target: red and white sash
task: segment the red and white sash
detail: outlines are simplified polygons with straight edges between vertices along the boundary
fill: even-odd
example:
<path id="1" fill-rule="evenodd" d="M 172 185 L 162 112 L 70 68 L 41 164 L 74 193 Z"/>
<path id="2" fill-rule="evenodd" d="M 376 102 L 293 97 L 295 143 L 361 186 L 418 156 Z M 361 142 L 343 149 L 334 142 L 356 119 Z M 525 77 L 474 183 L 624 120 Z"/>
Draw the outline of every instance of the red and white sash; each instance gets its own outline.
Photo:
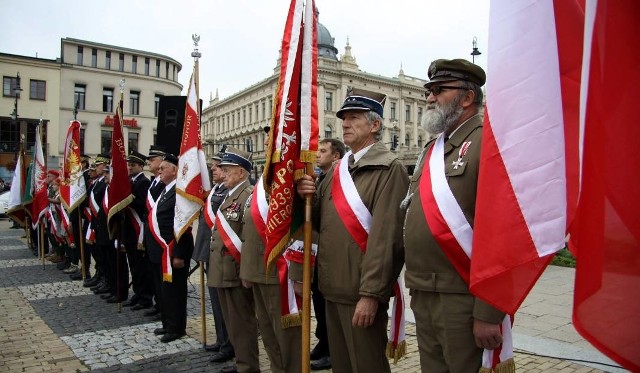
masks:
<path id="1" fill-rule="evenodd" d="M 173 238 L 168 244 L 162 236 L 158 223 L 156 214 L 157 212 L 158 204 L 156 203 L 151 211 L 148 216 L 148 222 L 150 230 L 154 238 L 158 244 L 162 247 L 163 251 L 161 264 L 163 273 L 163 281 L 168 282 L 172 282 L 172 266 L 171 259 L 173 255 L 173 249 L 175 241 Z"/>
<path id="2" fill-rule="evenodd" d="M 92 223 L 90 221 L 87 228 L 87 231 L 85 237 L 85 241 L 92 244 L 95 243 L 96 237 L 95 231 L 92 227 Z"/>
<path id="3" fill-rule="evenodd" d="M 109 185 L 107 185 L 103 199 L 102 203 L 102 207 L 105 214 L 106 215 L 110 214 L 109 213 L 109 208 L 110 210 L 108 195 L 109 197 Z"/>
<path id="4" fill-rule="evenodd" d="M 152 187 L 150 187 L 147 193 L 146 201 L 147 211 L 151 212 L 156 203 L 156 199 L 155 201 L 151 193 L 151 191 Z M 153 183 L 153 181 L 157 181 L 156 184 L 157 185 L 159 178 L 157 177 L 152 181 L 152 185 Z M 155 186 L 155 185 L 152 186 L 156 187 Z"/>
<path id="5" fill-rule="evenodd" d="M 276 266 L 278 273 L 281 302 L 281 323 L 284 328 L 301 325 L 300 309 L 301 305 L 301 300 L 295 294 L 293 281 L 288 277 L 290 261 L 287 255 L 289 251 L 288 248 L 284 256 L 280 256 L 276 261 Z M 251 198 L 250 211 L 256 230 L 266 246 L 267 235 L 266 232 L 266 224 L 268 215 L 269 205 L 261 176 L 255 185 Z"/>
<path id="6" fill-rule="evenodd" d="M 239 265 L 241 261 L 242 241 L 236 233 L 230 226 L 223 213 L 219 209 L 216 214 L 216 218 L 215 225 L 225 246 L 230 254 Z"/>
<path id="7" fill-rule="evenodd" d="M 132 207 L 128 207 L 125 211 L 128 216 L 134 230 L 135 234 L 137 238 L 137 248 L 142 250 L 143 246 L 143 224 L 139 215 Z"/>
<path id="8" fill-rule="evenodd" d="M 450 188 L 445 175 L 444 150 L 444 137 L 442 133 L 436 140 L 433 146 L 428 150 L 419 188 L 422 203 L 422 207 L 426 220 L 435 239 L 456 270 L 466 283 L 469 284 L 472 249 L 473 231 Z M 501 325 L 503 340 L 501 347 L 493 350 L 484 350 L 482 368 L 489 372 L 493 370 L 499 363 L 513 359 L 513 351 L 511 331 L 513 316 L 506 315 Z"/>
<path id="9" fill-rule="evenodd" d="M 95 197 L 95 193 L 92 191 L 90 195 L 89 207 L 92 215 L 93 217 L 97 217 L 100 210 L 100 205 L 97 201 Z"/>
<path id="10" fill-rule="evenodd" d="M 211 200 L 214 194 L 215 194 L 215 189 L 217 188 L 213 187 L 206 200 L 204 210 L 204 217 L 208 227 L 211 229 L 214 227 L 216 218 L 216 211 L 213 211 Z"/>
<path id="11" fill-rule="evenodd" d="M 366 254 L 367 242 L 373 217 L 360 197 L 348 169 L 348 162 L 343 162 L 352 154 L 350 150 L 338 163 L 335 168 L 332 182 L 331 191 L 335 207 L 347 230 L 359 247 Z M 405 315 L 405 303 L 402 280 L 400 275 L 393 287 L 394 301 L 392 308 L 392 323 L 389 333 L 389 340 L 387 348 L 387 357 L 394 358 L 394 362 L 406 354 Z"/>

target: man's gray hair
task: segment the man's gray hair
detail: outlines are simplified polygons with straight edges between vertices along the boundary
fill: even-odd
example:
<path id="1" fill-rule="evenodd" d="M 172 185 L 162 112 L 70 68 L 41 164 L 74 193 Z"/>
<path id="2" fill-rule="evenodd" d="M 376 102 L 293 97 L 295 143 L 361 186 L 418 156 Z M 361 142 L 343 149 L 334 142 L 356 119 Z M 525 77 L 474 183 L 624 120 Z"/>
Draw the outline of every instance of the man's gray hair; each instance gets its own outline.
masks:
<path id="1" fill-rule="evenodd" d="M 380 129 L 375 134 L 375 140 L 377 141 L 381 141 L 382 139 L 384 129 L 383 118 L 377 113 L 373 111 L 366 111 L 365 114 L 368 122 L 372 124 L 377 121 L 380 125 Z"/>

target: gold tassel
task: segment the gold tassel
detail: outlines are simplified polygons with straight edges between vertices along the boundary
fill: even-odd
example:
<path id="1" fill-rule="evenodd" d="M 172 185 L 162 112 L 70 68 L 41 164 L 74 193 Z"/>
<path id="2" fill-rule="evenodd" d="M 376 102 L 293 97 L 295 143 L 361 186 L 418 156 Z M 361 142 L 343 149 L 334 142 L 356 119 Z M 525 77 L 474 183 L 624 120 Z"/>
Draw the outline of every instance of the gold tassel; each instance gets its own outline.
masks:
<path id="1" fill-rule="evenodd" d="M 515 362 L 513 358 L 511 358 L 501 362 L 493 369 L 482 367 L 479 369 L 479 373 L 515 373 L 516 369 L 515 366 Z"/>
<path id="2" fill-rule="evenodd" d="M 405 356 L 406 354 L 406 341 L 404 341 L 400 342 L 398 346 L 396 348 L 390 340 L 387 345 L 386 354 L 386 355 L 389 359 L 393 358 L 394 359 L 393 364 L 397 364 L 398 360 Z"/>
<path id="3" fill-rule="evenodd" d="M 300 159 L 301 161 L 305 163 L 315 163 L 317 158 L 317 152 L 313 151 L 306 150 L 302 151 L 301 150 Z"/>
<path id="4" fill-rule="evenodd" d="M 301 326 L 302 322 L 301 315 L 298 313 L 294 314 L 292 314 L 281 316 L 281 323 L 283 328 L 287 328 Z"/>
<path id="5" fill-rule="evenodd" d="M 294 171 L 294 181 L 298 181 L 306 174 L 305 169 L 298 169 Z"/>

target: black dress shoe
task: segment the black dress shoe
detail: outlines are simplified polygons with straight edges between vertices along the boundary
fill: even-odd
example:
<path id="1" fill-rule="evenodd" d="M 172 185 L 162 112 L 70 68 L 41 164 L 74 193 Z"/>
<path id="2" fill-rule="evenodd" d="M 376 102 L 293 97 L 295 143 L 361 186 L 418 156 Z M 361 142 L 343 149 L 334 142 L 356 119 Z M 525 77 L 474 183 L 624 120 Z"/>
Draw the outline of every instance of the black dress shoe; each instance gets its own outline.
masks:
<path id="1" fill-rule="evenodd" d="M 212 359 L 211 357 L 210 362 L 215 363 L 220 363 L 228 361 L 234 358 L 235 357 L 233 353 L 232 354 L 220 352 L 218 352 L 213 354 Z"/>
<path id="2" fill-rule="evenodd" d="M 153 331 L 153 333 L 156 335 L 163 335 L 167 333 L 167 330 L 163 328 L 158 328 Z"/>
<path id="3" fill-rule="evenodd" d="M 109 286 L 102 286 L 104 287 L 100 287 L 95 290 L 94 291 L 95 294 L 104 294 L 112 292 Z"/>
<path id="4" fill-rule="evenodd" d="M 81 280 L 82 278 L 82 274 L 81 272 L 77 272 L 75 273 L 71 275 L 70 274 L 70 279 L 75 281 L 76 280 Z"/>
<path id="5" fill-rule="evenodd" d="M 100 295 L 100 298 L 106 300 L 110 298 L 115 295 L 109 293 L 105 293 Z"/>
<path id="6" fill-rule="evenodd" d="M 324 347 L 319 343 L 311 350 L 310 355 L 310 359 L 311 361 L 320 359 L 326 356 L 329 356 L 328 347 L 328 346 Z"/>
<path id="7" fill-rule="evenodd" d="M 234 365 L 226 366 L 222 368 L 221 368 L 220 372 L 225 373 L 237 373 L 237 367 L 234 363 Z"/>
<path id="8" fill-rule="evenodd" d="M 332 365 L 331 364 L 331 360 L 329 356 L 325 356 L 321 358 L 320 359 L 311 361 L 310 366 L 312 371 L 330 369 Z"/>
<path id="9" fill-rule="evenodd" d="M 151 304 L 137 303 L 131 307 L 131 310 L 135 311 L 143 309 L 148 309 L 152 307 L 152 305 Z"/>
<path id="10" fill-rule="evenodd" d="M 122 304 L 123 307 L 130 307 L 135 306 L 137 305 L 137 301 L 136 301 L 132 299 L 124 302 Z"/>
<path id="11" fill-rule="evenodd" d="M 145 312 L 144 311 L 144 316 L 154 316 L 160 313 L 160 311 L 156 308 L 152 308 L 152 309 Z"/>
<path id="12" fill-rule="evenodd" d="M 219 343 L 215 343 L 211 345 L 205 345 L 204 350 L 210 352 L 219 352 L 221 347 Z"/>
<path id="13" fill-rule="evenodd" d="M 165 333 L 160 340 L 163 343 L 168 343 L 177 339 L 179 339 L 187 334 L 185 333 L 178 333 L 180 334 L 174 333 Z"/>
<path id="14" fill-rule="evenodd" d="M 117 303 L 119 302 L 118 298 L 116 296 L 112 296 L 106 299 L 107 304 L 108 303 Z M 120 302 L 121 301 L 127 298 L 121 298 L 121 299 Z"/>

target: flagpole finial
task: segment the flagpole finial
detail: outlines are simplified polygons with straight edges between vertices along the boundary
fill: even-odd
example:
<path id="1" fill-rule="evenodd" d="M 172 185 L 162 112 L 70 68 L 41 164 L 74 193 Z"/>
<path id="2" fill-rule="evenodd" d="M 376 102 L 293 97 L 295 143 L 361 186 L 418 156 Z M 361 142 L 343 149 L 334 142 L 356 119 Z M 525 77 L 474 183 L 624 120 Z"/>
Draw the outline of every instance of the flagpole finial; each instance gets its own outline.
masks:
<path id="1" fill-rule="evenodd" d="M 121 79 L 119 83 L 121 93 L 122 92 L 124 92 L 125 81 L 124 77 L 123 79 Z"/>
<path id="2" fill-rule="evenodd" d="M 200 35 L 194 34 L 192 34 L 192 38 L 194 45 L 194 50 L 191 54 L 192 58 L 193 56 L 195 60 L 201 57 L 201 54 L 198 49 L 198 45 L 200 40 Z"/>

